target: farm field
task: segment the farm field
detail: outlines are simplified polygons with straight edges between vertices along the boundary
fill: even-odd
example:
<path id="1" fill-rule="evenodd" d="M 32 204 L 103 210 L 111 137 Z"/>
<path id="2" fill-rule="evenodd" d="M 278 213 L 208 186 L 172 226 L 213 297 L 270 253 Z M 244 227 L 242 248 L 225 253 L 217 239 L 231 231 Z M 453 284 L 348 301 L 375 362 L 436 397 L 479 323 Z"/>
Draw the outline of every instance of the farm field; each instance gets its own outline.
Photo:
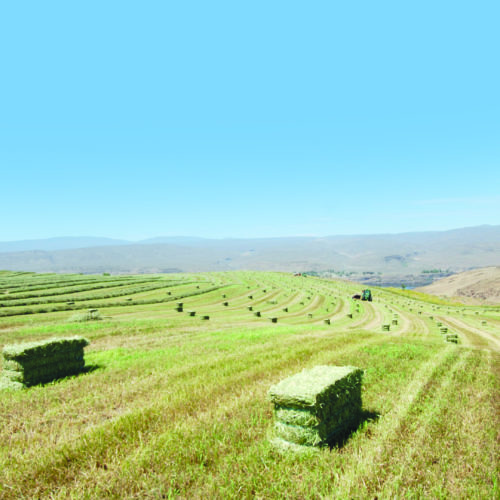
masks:
<path id="1" fill-rule="evenodd" d="M 87 373 L 20 391 L 0 390 L 0 498 L 485 498 L 499 498 L 500 366 L 500 306 L 468 306 L 412 291 L 372 288 L 373 302 L 351 300 L 362 285 L 280 273 L 240 272 L 122 276 L 45 274 L 0 272 L 0 345 L 78 335 L 91 341 L 85 352 Z M 272 448 L 268 440 L 274 414 L 266 393 L 271 385 L 301 370 L 321 365 L 355 365 L 363 370 L 363 423 L 343 442 L 314 453 L 282 454 Z"/>

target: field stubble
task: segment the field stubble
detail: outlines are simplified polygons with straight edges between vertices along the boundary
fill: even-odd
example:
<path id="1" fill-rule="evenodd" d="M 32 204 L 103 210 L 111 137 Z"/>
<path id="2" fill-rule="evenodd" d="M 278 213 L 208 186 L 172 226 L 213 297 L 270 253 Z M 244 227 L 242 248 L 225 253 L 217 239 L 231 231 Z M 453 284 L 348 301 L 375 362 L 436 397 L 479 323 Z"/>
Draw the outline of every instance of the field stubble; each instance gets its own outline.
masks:
<path id="1" fill-rule="evenodd" d="M 113 318 L 102 322 L 67 324 L 70 311 L 1 318 L 0 327 L 1 342 L 35 340 L 72 331 L 91 340 L 85 359 L 92 369 L 89 373 L 19 392 L 0 394 L 0 498 L 208 498 L 367 498 L 372 497 L 493 498 L 498 495 L 499 355 L 486 344 L 473 348 L 446 343 L 430 318 L 435 304 L 379 290 L 373 304 L 365 305 L 349 319 L 345 312 L 355 285 L 272 273 L 246 273 L 184 275 L 181 282 L 167 282 L 174 298 L 158 304 L 156 298 L 164 299 L 165 287 L 146 292 L 152 303 L 104 307 L 102 314 Z M 266 395 L 270 385 L 302 369 L 322 364 L 353 365 L 364 368 L 363 404 L 367 418 L 342 446 L 306 455 L 282 455 L 271 448 L 266 438 L 272 423 L 272 410 Z M 175 311 L 175 297 L 183 295 L 186 308 L 211 313 L 208 322 Z M 279 313 L 277 326 L 251 314 L 249 304 Z M 20 279 L 34 290 L 38 276 L 14 275 L 10 283 L 13 290 Z M 381 333 L 381 324 L 397 312 L 400 323 L 391 332 Z M 477 334 L 477 327 L 461 319 L 462 336 Z M 61 276 L 43 279 L 55 287 L 54 281 L 75 278 Z M 332 317 L 332 325 L 317 324 L 322 317 Z M 492 309 L 485 316 L 495 319 L 499 313 Z M 200 284 L 209 291 L 198 294 Z"/>

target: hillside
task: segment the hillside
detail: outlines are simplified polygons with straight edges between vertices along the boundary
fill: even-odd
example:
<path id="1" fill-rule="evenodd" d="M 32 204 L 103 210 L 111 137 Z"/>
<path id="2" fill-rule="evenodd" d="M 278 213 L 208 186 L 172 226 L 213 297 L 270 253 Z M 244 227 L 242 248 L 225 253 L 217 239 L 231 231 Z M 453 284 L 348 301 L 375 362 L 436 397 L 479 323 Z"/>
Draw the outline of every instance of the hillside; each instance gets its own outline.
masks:
<path id="1" fill-rule="evenodd" d="M 108 244 L 99 246 L 51 250 L 42 240 L 36 249 L 32 241 L 25 251 L 0 252 L 0 270 L 23 270 L 39 272 L 126 273 L 226 271 L 242 270 L 302 272 L 331 270 L 354 273 L 381 273 L 385 279 L 370 282 L 369 285 L 381 285 L 388 282 L 394 282 L 391 277 L 412 286 L 424 285 L 433 281 L 431 273 L 414 281 L 411 276 L 419 275 L 425 271 L 459 272 L 478 267 L 500 265 L 500 226 L 480 226 L 447 231 L 376 235 L 242 239 L 158 238 L 135 243 Z"/>
<path id="2" fill-rule="evenodd" d="M 452 297 L 472 303 L 482 302 L 496 304 L 500 303 L 500 266 L 495 267 L 488 267 L 459 273 L 439 280 L 427 286 L 416 289 L 419 291 L 444 297 Z"/>
<path id="3" fill-rule="evenodd" d="M 0 499 L 5 500 L 25 498 L 215 499 L 384 498 L 499 498 L 498 471 L 500 413 L 499 404 L 500 307 L 465 306 L 406 290 L 373 289 L 373 302 L 352 300 L 359 284 L 279 273 L 240 272 L 111 276 L 0 272 L 0 346 L 76 336 L 87 338 L 84 373 L 20 390 L 0 390 L 1 419 L 0 434 Z M 325 441 L 321 448 L 306 447 L 298 456 L 274 445 L 276 437 L 291 444 L 312 444 L 295 434 L 297 420 L 279 421 L 267 394 L 271 386 L 303 370 L 321 366 L 357 367 L 364 371 L 361 393 L 362 412 L 340 433 Z M 34 368 L 0 357 L 0 388 L 25 381 L 23 371 Z M 301 423 L 303 432 L 316 432 L 315 420 Z M 332 413 L 344 421 L 344 412 L 336 406 Z M 280 420 L 297 412 L 280 411 Z M 55 363 L 49 356 L 42 365 Z"/>

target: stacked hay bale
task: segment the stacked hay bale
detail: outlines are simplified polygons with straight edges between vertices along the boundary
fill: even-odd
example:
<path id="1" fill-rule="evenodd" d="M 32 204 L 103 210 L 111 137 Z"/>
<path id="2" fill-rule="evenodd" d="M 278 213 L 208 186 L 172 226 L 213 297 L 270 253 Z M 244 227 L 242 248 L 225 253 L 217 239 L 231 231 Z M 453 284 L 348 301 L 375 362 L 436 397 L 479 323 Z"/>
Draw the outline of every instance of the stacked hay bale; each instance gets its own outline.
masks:
<path id="1" fill-rule="evenodd" d="M 0 386 L 18 389 L 38 384 L 49 382 L 59 378 L 83 372 L 85 365 L 83 348 L 90 343 L 85 339 L 80 337 L 51 339 L 45 341 L 5 346 L 3 350 L 3 368 Z"/>
<path id="2" fill-rule="evenodd" d="M 269 396 L 274 406 L 275 422 L 273 432 L 272 444 L 279 449 L 285 449 L 301 447 L 324 446 L 344 436 L 359 425 L 362 409 L 361 394 L 362 370 L 354 367 L 317 366 L 290 377 L 271 387 L 269 391 Z"/>

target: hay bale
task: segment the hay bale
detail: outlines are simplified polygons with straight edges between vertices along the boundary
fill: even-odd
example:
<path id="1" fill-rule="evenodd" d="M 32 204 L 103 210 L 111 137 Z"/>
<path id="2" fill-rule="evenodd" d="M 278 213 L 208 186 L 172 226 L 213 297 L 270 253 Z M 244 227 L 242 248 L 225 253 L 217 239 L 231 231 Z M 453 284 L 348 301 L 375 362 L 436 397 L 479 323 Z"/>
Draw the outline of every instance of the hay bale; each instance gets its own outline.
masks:
<path id="1" fill-rule="evenodd" d="M 290 377 L 271 387 L 268 394 L 274 405 L 275 424 L 273 429 L 275 437 L 295 445 L 310 446 L 324 446 L 340 435 L 355 428 L 360 421 L 361 409 L 361 383 L 363 371 L 354 367 L 317 366 Z"/>
<path id="2" fill-rule="evenodd" d="M 276 317 L 272 317 L 270 318 L 269 318 L 272 323 L 276 323 L 278 322 L 278 318 Z"/>
<path id="3" fill-rule="evenodd" d="M 207 315 L 204 315 L 200 318 L 203 320 L 208 320 L 211 318 Z"/>
<path id="4" fill-rule="evenodd" d="M 383 324 L 382 326 L 382 330 L 385 331 L 390 331 L 390 324 Z"/>
<path id="5" fill-rule="evenodd" d="M 254 311 L 254 315 L 257 317 L 261 317 L 261 312 L 259 311 L 255 312 Z"/>
<path id="6" fill-rule="evenodd" d="M 329 319 L 325 319 L 324 322 L 325 324 L 329 325 L 331 324 L 331 320 Z"/>
<path id="7" fill-rule="evenodd" d="M 248 310 L 251 311 L 253 311 L 253 306 L 248 306 Z"/>
<path id="8" fill-rule="evenodd" d="M 3 358 L 2 387 L 22 388 L 52 381 L 64 377 L 82 372 L 85 365 L 83 348 L 90 343 L 85 339 L 80 337 L 52 339 L 44 341 L 5 346 L 2 352 Z"/>
<path id="9" fill-rule="evenodd" d="M 272 437 L 271 435 L 270 442 L 274 450 L 282 454 L 287 454 L 291 452 L 297 455 L 309 455 L 313 456 L 319 452 L 320 448 L 316 447 L 309 447 L 295 444 L 284 440 L 278 437 Z"/>
<path id="10" fill-rule="evenodd" d="M 195 311 L 188 311 L 188 315 L 192 317 L 194 317 L 196 313 Z"/>
<path id="11" fill-rule="evenodd" d="M 224 302 L 223 303 L 224 306 L 228 306 L 229 304 L 230 303 L 226 301 Z"/>
<path id="12" fill-rule="evenodd" d="M 70 322 L 76 322 L 97 321 L 103 319 L 99 312 L 100 311 L 95 310 L 94 309 L 92 313 L 90 309 L 89 311 L 81 313 L 77 313 L 71 316 L 68 320 Z"/>

